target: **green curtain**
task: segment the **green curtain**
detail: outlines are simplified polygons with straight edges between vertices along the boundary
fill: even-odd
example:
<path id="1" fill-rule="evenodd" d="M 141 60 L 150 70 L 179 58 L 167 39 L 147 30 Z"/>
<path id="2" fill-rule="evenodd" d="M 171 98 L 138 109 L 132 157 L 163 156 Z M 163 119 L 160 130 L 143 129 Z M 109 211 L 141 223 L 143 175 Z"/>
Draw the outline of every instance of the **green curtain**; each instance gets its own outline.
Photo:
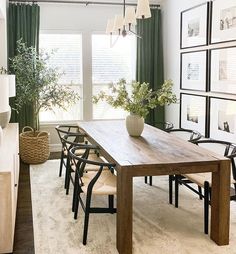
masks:
<path id="1" fill-rule="evenodd" d="M 151 9 L 151 13 L 152 17 L 148 19 L 138 20 L 137 27 L 137 33 L 143 37 L 137 40 L 137 55 L 136 76 L 136 80 L 140 82 L 147 82 L 154 91 L 160 88 L 164 81 L 163 55 L 162 31 L 161 16 L 161 10 L 156 8 L 157 9 Z M 157 125 L 154 123 L 164 122 L 165 118 L 164 113 L 164 107 L 158 107 L 155 109 L 150 111 L 150 112 L 146 119 L 146 122 L 152 125 Z"/>
<path id="2" fill-rule="evenodd" d="M 8 24 L 8 54 L 9 60 L 16 55 L 16 43 L 20 38 L 28 46 L 34 46 L 38 51 L 39 45 L 39 35 L 40 13 L 40 7 L 36 4 L 19 4 L 9 3 Z M 11 122 L 19 122 L 20 130 L 25 126 L 31 126 L 35 128 L 33 118 L 34 120 L 33 110 L 32 105 L 25 105 L 18 114 L 12 109 L 12 113 Z M 14 98 L 11 98 L 10 103 L 11 107 L 14 108 Z M 12 70 L 9 65 L 10 72 Z M 10 60 L 8 64 L 10 65 Z"/>

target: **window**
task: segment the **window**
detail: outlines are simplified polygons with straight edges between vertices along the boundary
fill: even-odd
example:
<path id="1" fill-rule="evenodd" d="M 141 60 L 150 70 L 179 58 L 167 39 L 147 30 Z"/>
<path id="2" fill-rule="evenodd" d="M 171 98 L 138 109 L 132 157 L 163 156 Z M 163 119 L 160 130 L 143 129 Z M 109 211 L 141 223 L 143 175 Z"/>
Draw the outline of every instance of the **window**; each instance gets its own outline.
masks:
<path id="1" fill-rule="evenodd" d="M 128 81 L 135 80 L 136 54 L 136 40 L 135 36 L 127 36 L 124 38 L 120 37 L 114 47 L 110 47 L 110 35 L 93 34 L 92 37 L 92 72 L 93 92 L 94 96 L 102 90 L 106 91 L 108 89 L 110 82 L 116 82 L 122 78 L 124 78 Z M 93 106 L 93 119 L 121 119 L 126 117 L 127 113 L 122 110 L 118 109 L 114 109 L 105 102 L 100 102 Z"/>
<path id="2" fill-rule="evenodd" d="M 49 63 L 50 66 L 58 68 L 63 74 L 58 83 L 70 87 L 81 95 L 82 95 L 82 38 L 81 34 L 73 34 L 65 33 L 61 34 L 57 33 L 41 33 L 40 36 L 40 48 L 48 52 L 55 51 Z M 82 119 L 82 98 L 76 105 L 66 111 L 54 107 L 54 112 L 48 111 L 40 111 L 40 122 L 46 122 L 76 120 Z"/>

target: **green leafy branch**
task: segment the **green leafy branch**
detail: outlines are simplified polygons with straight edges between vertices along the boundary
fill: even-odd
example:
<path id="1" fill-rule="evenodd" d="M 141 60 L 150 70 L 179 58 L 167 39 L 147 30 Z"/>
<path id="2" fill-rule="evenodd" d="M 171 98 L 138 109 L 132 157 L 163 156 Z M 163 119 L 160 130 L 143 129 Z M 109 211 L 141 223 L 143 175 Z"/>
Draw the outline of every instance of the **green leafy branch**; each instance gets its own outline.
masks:
<path id="1" fill-rule="evenodd" d="M 166 80 L 160 89 L 156 91 L 154 91 L 150 88 L 148 83 L 142 83 L 134 81 L 131 84 L 131 92 L 128 91 L 126 80 L 122 79 L 116 84 L 111 84 L 108 95 L 103 90 L 97 95 L 93 97 L 93 103 L 97 103 L 100 101 L 106 101 L 110 105 L 115 108 L 121 108 L 130 113 L 138 115 L 145 118 L 148 114 L 150 109 L 154 109 L 158 106 L 168 105 L 172 103 L 176 103 L 177 101 L 176 95 L 172 93 L 173 83 L 171 80 Z"/>
<path id="2" fill-rule="evenodd" d="M 80 99 L 79 95 L 70 88 L 64 85 L 59 85 L 58 82 L 59 79 L 62 75 L 57 68 L 53 68 L 48 65 L 48 62 L 53 53 L 53 52 L 48 53 L 48 52 L 41 51 L 38 53 L 34 47 L 27 47 L 20 39 L 17 43 L 17 53 L 15 57 L 11 59 L 11 67 L 13 71 L 16 76 L 16 96 L 15 103 L 16 107 L 15 109 L 18 113 L 24 105 L 32 104 L 33 106 L 35 121 L 35 127 L 38 117 L 39 113 L 41 109 L 48 110 L 53 110 L 53 107 L 57 106 L 66 110 L 69 106 L 73 105 L 76 101 Z"/>

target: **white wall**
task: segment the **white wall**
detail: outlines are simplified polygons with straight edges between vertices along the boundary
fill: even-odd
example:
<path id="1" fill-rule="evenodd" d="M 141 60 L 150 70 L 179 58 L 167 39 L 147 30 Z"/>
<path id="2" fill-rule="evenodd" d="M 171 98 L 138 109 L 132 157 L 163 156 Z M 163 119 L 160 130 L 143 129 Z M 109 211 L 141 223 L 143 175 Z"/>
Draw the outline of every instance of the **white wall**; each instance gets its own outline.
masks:
<path id="1" fill-rule="evenodd" d="M 179 97 L 180 91 L 179 87 L 180 87 L 180 28 L 180 13 L 184 10 L 190 8 L 199 4 L 207 2 L 203 0 L 165 0 L 162 7 L 163 13 L 163 20 L 164 42 L 164 58 L 165 74 L 165 78 L 172 79 L 174 82 L 174 90 Z M 166 107 L 166 120 L 174 123 L 175 127 L 179 127 L 179 106 L 180 105 L 177 104 Z M 195 49 L 198 50 L 209 48 L 218 47 L 223 47 L 227 44 L 222 43 L 217 45 L 205 47 L 199 47 Z M 228 46 L 232 45 L 236 45 L 236 42 L 227 43 Z M 232 96 L 226 95 L 222 95 L 225 97 L 232 98 Z M 215 95 L 212 93 L 208 92 L 207 95 Z M 197 92 L 200 94 L 207 94 L 203 92 Z M 189 50 L 184 51 L 191 51 L 191 49 L 187 49 Z"/>
<path id="2" fill-rule="evenodd" d="M 2 67 L 2 66 L 6 68 L 7 66 L 7 29 L 6 12 L 6 0 L 0 0 L 0 67 Z"/>
<path id="3" fill-rule="evenodd" d="M 115 14 L 122 14 L 122 6 L 91 5 L 86 6 L 78 4 L 40 4 L 41 8 L 41 29 L 44 30 L 52 29 L 53 30 L 70 30 L 79 31 L 87 33 L 93 31 L 105 31 L 107 19 L 114 17 Z"/>

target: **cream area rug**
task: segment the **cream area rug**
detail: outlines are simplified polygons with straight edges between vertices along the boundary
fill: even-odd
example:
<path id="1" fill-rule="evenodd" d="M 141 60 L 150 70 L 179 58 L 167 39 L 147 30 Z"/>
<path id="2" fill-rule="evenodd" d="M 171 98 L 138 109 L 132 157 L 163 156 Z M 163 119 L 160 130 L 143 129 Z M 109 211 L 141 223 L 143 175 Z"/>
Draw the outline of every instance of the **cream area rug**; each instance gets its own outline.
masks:
<path id="1" fill-rule="evenodd" d="M 134 197 L 133 238 L 134 254 L 169 254 L 173 253 L 182 254 L 236 254 L 236 202 L 231 202 L 231 216 L 230 245 L 221 247 L 217 246 L 209 237 L 203 233 L 203 201 L 199 200 L 195 195 L 184 187 L 180 187 L 179 209 L 173 206 L 168 204 L 168 180 L 167 176 L 153 177 L 153 186 L 145 185 L 143 177 L 134 179 Z M 82 241 L 84 213 L 80 207 L 78 220 L 74 220 L 71 210 L 72 196 L 72 188 L 69 195 L 65 195 L 64 184 L 64 177 L 58 178 L 59 164 L 59 160 L 51 160 L 41 165 L 30 166 L 32 199 L 34 228 L 35 254 L 117 254 L 116 245 L 116 214 L 91 214 L 90 219 L 87 245 L 83 246 Z M 107 198 L 99 197 L 95 197 L 94 204 L 107 206 Z"/>

